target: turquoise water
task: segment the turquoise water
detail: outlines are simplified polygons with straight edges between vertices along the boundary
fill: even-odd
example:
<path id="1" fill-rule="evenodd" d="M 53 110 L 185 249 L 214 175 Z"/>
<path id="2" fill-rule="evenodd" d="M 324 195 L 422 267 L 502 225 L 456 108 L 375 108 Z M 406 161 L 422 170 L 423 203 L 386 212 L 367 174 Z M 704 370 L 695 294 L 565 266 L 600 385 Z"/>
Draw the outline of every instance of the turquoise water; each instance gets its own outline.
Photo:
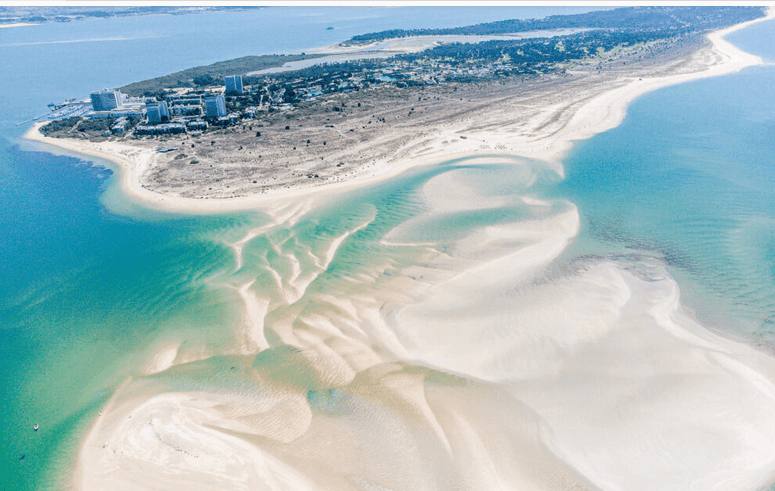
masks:
<path id="1" fill-rule="evenodd" d="M 15 141 L 29 126 L 16 124 L 47 112 L 46 103 L 72 97 L 86 97 L 92 89 L 115 86 L 193 66 L 250 54 L 299 51 L 338 42 L 357 34 L 391 28 L 438 27 L 587 10 L 571 8 L 542 9 L 506 8 L 297 8 L 171 16 L 113 18 L 0 30 L 0 220 L 0 355 L 4 363 L 0 376 L 0 428 L 0 486 L 4 489 L 60 489 L 67 478 L 80 437 L 117 384 L 136 370 L 158 346 L 182 342 L 184 352 L 228 352 L 234 349 L 234 328 L 241 321 L 236 291 L 222 286 L 252 275 L 269 287 L 270 279 L 259 277 L 262 265 L 271 264 L 282 272 L 286 259 L 267 249 L 267 241 L 280 244 L 279 250 L 325 249 L 327 238 L 372 215 L 379 204 L 367 205 L 368 199 L 377 199 L 388 213 L 347 242 L 318 283 L 332 282 L 367 263 L 363 258 L 374 251 L 373 239 L 386 229 L 422 209 L 420 200 L 411 201 L 408 190 L 376 191 L 379 198 L 354 198 L 359 208 L 339 206 L 313 215 L 292 231 L 277 231 L 270 237 L 257 239 L 246 246 L 246 266 L 234 276 L 235 258 L 226 243 L 235 241 L 267 219 L 258 213 L 211 217 L 187 217 L 154 212 L 117 197 L 113 172 L 89 161 L 19 148 Z M 38 433 L 31 430 L 35 421 L 42 425 Z"/>
<path id="2" fill-rule="evenodd" d="M 770 63 L 775 62 L 775 40 L 772 35 L 772 31 L 775 26 L 773 20 L 766 21 L 754 24 L 742 30 L 739 30 L 728 35 L 726 39 L 745 51 L 761 57 L 766 62 Z"/>
<path id="3" fill-rule="evenodd" d="M 700 317 L 716 328 L 736 331 L 765 342 L 773 342 L 775 303 L 775 158 L 775 69 L 761 66 L 734 75 L 663 89 L 636 100 L 621 126 L 577 145 L 565 162 L 568 179 L 562 182 L 539 166 L 469 165 L 465 160 L 416 171 L 351 194 L 305 215 L 297 224 L 277 228 L 248 242 L 243 252 L 245 263 L 237 272 L 233 251 L 227 246 L 269 219 L 258 213 L 195 217 L 154 212 L 103 194 L 116 183 L 111 171 L 75 158 L 19 148 L 14 141 L 27 127 L 14 124 L 44 112 L 46 103 L 194 65 L 245 54 L 306 49 L 386 27 L 458 25 L 536 13 L 504 9 L 319 9 L 270 9 L 248 14 L 228 12 L 193 16 L 113 19 L 0 30 L 0 60 L 16 69 L 3 72 L 0 108 L 0 355 L 4 361 L 0 377 L 0 428 L 0 487 L 12 489 L 60 489 L 73 462 L 77 443 L 117 384 L 137 371 L 157 348 L 182 342 L 181 351 L 202 357 L 240 351 L 235 332 L 241 322 L 240 300 L 233 287 L 249 279 L 277 305 L 294 292 L 292 278 L 311 278 L 304 296 L 287 308 L 278 308 L 270 314 L 277 320 L 293 309 L 313 309 L 319 294 L 358 291 L 361 276 L 378 282 L 425 258 L 422 251 L 381 242 L 392 229 L 411 220 L 400 239 L 433 242 L 440 250 L 485 225 L 543 218 L 577 205 L 582 221 L 582 233 L 564 257 L 568 261 L 601 254 L 622 262 L 664 261 Z M 484 197 L 506 197 L 517 194 L 553 199 L 548 207 L 532 207 L 516 202 L 482 210 L 449 212 L 428 221 L 421 189 L 431 178 L 453 172 Z M 735 34 L 732 40 L 762 56 L 773 53 L 773 23 Z M 251 42 L 233 43 L 217 25 L 232 25 Z M 319 267 L 333 240 L 349 233 L 327 266 Z M 265 26 L 297 28 L 286 39 Z M 183 383 L 193 386 L 213 383 L 195 377 Z M 226 362 L 220 357 L 201 362 L 216 367 Z M 83 39 L 78 43 L 28 44 Z M 163 58 L 147 56 L 165 49 Z M 273 271 L 286 283 L 278 287 Z M 269 330 L 269 343 L 280 343 Z M 191 22 L 200 30 L 192 37 Z"/>
<path id="4" fill-rule="evenodd" d="M 247 217 L 179 218 L 132 220 L 107 213 L 95 199 L 105 184 L 105 170 L 65 158 L 5 148 L 2 161 L 18 173 L 4 183 L 0 211 L 4 239 L 0 244 L 0 254 L 4 258 L 0 284 L 0 316 L 2 320 L 0 355 L 4 361 L 1 378 L 4 406 L 0 416 L 2 427 L 3 483 L 14 483 L 14 489 L 33 489 L 52 480 L 50 472 L 71 448 L 85 412 L 104 402 L 108 388 L 121 381 L 149 345 L 167 337 L 186 339 L 188 343 L 218 345 L 231 342 L 225 333 L 234 320 L 226 293 L 214 291 L 203 282 L 208 276 L 233 266 L 233 260 L 215 237 L 251 223 Z M 41 431 L 31 432 L 33 422 L 41 422 Z"/>
<path id="5" fill-rule="evenodd" d="M 609 255 L 640 254 L 664 260 L 679 281 L 690 306 L 711 326 L 739 331 L 771 344 L 775 339 L 775 199 L 772 190 L 775 179 L 775 102 L 772 91 L 775 86 L 775 69 L 769 66 L 750 68 L 738 74 L 671 87 L 644 96 L 629 107 L 628 116 L 621 126 L 577 145 L 565 163 L 568 178 L 559 188 L 560 193 L 578 205 L 585 225 L 578 248 L 587 251 L 607 250 Z"/>

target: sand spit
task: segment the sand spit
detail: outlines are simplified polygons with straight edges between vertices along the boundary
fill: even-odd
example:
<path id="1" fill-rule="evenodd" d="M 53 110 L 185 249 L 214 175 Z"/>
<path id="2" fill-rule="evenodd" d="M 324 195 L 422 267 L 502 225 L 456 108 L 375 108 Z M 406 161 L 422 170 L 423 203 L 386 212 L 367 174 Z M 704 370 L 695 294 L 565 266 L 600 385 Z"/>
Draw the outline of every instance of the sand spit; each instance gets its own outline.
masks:
<path id="1" fill-rule="evenodd" d="M 733 72 L 762 62 L 758 57 L 743 52 L 724 40 L 723 36 L 751 23 L 746 23 L 707 35 L 708 44 L 698 50 L 696 46 L 672 47 L 676 53 L 641 62 L 628 58 L 611 61 L 603 72 L 590 65 L 572 66 L 564 76 L 551 76 L 509 85 L 491 84 L 484 87 L 464 84 L 454 92 L 422 93 L 428 105 L 414 109 L 422 103 L 406 101 L 418 93 L 384 91 L 379 96 L 369 90 L 362 94 L 364 107 L 333 122 L 331 113 L 312 108 L 309 114 L 301 112 L 290 116 L 307 123 L 291 132 L 264 128 L 264 143 L 254 148 L 253 132 L 245 129 L 245 140 L 230 136 L 212 140 L 218 150 L 210 157 L 210 138 L 192 151 L 188 140 L 168 140 L 164 146 L 179 145 L 187 152 L 205 152 L 194 156 L 204 162 L 211 162 L 214 174 L 207 165 L 182 165 L 173 159 L 175 152 L 157 154 L 158 141 L 93 141 L 42 137 L 36 124 L 24 137 L 76 152 L 113 161 L 121 170 L 121 183 L 124 193 L 150 205 L 179 212 L 212 213 L 255 208 L 273 209 L 288 201 L 329 196 L 396 175 L 413 167 L 433 164 L 459 157 L 500 154 L 548 160 L 560 175 L 563 171 L 559 161 L 574 142 L 619 125 L 631 100 L 661 87 Z M 330 138 L 327 145 L 311 145 L 295 150 L 301 141 Z M 388 123 L 378 126 L 373 116 L 384 118 Z M 322 177 L 309 180 L 311 173 Z"/>
<path id="2" fill-rule="evenodd" d="M 385 250 L 363 252 L 352 272 L 319 281 L 346 240 L 371 222 L 369 218 L 331 237 L 304 237 L 294 229 L 321 198 L 385 178 L 410 167 L 492 151 L 492 147 L 476 151 L 471 141 L 509 146 L 501 153 L 544 158 L 553 172 L 562 173 L 558 160 L 572 142 L 619 123 L 630 100 L 651 89 L 700 77 L 729 73 L 759 61 L 727 44 L 717 34 L 709 36 L 714 47 L 669 70 L 686 72 L 653 79 L 626 78 L 577 99 L 556 97 L 546 106 L 534 104 L 523 128 L 512 132 L 504 121 L 508 108 L 487 107 L 491 118 L 432 129 L 416 143 L 399 151 L 423 155 L 342 183 L 221 201 L 162 197 L 142 187 L 135 165 L 151 165 L 152 154 L 138 164 L 123 153 L 122 184 L 137 197 L 170 208 L 213 212 L 250 206 L 270 209 L 273 222 L 250 232 L 233 246 L 238 267 L 234 279 L 245 309 L 244 328 L 231 353 L 171 366 L 172 350 L 153 359 L 154 375 L 130 380 L 116 391 L 81 445 L 73 485 L 82 490 L 178 489 L 433 490 L 519 489 L 524 490 L 750 490 L 769 483 L 775 476 L 775 360 L 743 344 L 717 336 L 697 323 L 681 306 L 678 285 L 657 263 L 621 264 L 589 257 L 558 273 L 548 273 L 579 230 L 579 213 L 571 203 L 530 198 L 535 164 L 517 160 L 512 178 L 522 180 L 523 195 L 501 198 L 472 185 L 461 166 L 427 178 L 419 193 L 428 211 L 375 239 Z M 518 222 L 479 226 L 462 238 L 441 243 L 411 234 L 457 213 L 517 207 L 529 217 Z M 269 241 L 272 256 L 250 265 L 244 248 L 256 238 Z M 453 135 L 465 150 L 449 150 L 442 142 Z M 89 144 L 96 153 L 116 148 Z"/>
<path id="3" fill-rule="evenodd" d="M 565 36 L 590 30 L 586 28 L 569 28 L 565 29 L 539 30 L 500 35 L 451 35 L 413 36 L 354 46 L 340 45 L 328 46 L 318 49 L 309 50 L 310 53 L 320 53 L 327 56 L 313 59 L 288 62 L 279 67 L 275 67 L 249 72 L 247 76 L 276 73 L 302 69 L 316 64 L 341 62 L 362 59 L 384 58 L 403 53 L 413 53 L 432 48 L 442 44 L 461 43 L 476 43 L 493 40 L 506 40 L 527 39 L 539 37 Z"/>

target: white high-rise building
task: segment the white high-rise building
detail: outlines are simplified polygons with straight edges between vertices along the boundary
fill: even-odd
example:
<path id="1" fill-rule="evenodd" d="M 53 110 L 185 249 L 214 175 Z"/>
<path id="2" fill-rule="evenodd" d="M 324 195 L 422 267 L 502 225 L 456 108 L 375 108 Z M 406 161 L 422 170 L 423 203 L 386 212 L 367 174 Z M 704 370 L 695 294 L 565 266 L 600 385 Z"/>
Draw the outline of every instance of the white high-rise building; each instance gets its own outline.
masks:
<path id="1" fill-rule="evenodd" d="M 108 111 L 116 108 L 120 106 L 124 99 L 119 96 L 119 91 L 104 89 L 104 90 L 90 93 L 90 96 L 93 110 L 98 111 Z"/>
<path id="2" fill-rule="evenodd" d="M 148 122 L 152 124 L 156 124 L 161 123 L 163 119 L 169 120 L 169 110 L 168 105 L 166 101 L 156 102 L 146 103 L 146 111 Z"/>
<path id="3" fill-rule="evenodd" d="M 224 96 L 220 95 L 216 96 L 205 97 L 204 103 L 205 101 L 206 117 L 210 118 L 221 117 L 226 116 L 226 112 L 225 101 Z"/>
<path id="4" fill-rule="evenodd" d="M 234 75 L 232 76 L 226 76 L 224 80 L 225 80 L 225 88 L 226 92 L 233 92 L 242 93 L 243 89 L 242 76 L 240 75 Z"/>
<path id="5" fill-rule="evenodd" d="M 100 91 L 92 92 L 90 96 L 93 110 L 98 112 L 109 111 L 116 109 L 120 109 L 126 104 L 132 101 L 128 95 L 116 90 L 104 89 Z"/>

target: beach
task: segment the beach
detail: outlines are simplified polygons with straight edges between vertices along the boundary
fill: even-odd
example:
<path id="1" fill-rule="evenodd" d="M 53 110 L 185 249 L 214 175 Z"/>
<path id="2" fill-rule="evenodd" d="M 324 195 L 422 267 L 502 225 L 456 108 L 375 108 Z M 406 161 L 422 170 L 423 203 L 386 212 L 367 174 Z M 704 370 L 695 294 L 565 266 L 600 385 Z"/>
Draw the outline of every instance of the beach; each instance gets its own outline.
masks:
<path id="1" fill-rule="evenodd" d="M 565 174 L 561 161 L 575 142 L 620 125 L 633 99 L 662 87 L 730 73 L 762 62 L 722 39 L 743 25 L 709 34 L 707 43 L 688 58 L 672 58 L 659 65 L 596 74 L 582 68 L 520 94 L 478 92 L 445 117 L 397 125 L 363 141 L 354 149 L 370 162 L 313 185 L 278 174 L 286 183 L 251 195 L 247 189 L 232 197 L 207 195 L 201 182 L 185 187 L 148 180 L 163 158 L 152 147 L 46 138 L 34 126 L 26 138 L 115 163 L 125 194 L 155 208 L 197 214 L 259 209 L 271 219 L 230 244 L 236 269 L 223 282 L 238 295 L 244 310 L 234 346 L 217 353 L 181 344 L 169 344 L 115 391 L 80 446 L 72 487 L 85 490 L 110 489 L 605 489 L 756 489 L 775 479 L 775 358 L 708 330 L 682 305 L 679 286 L 658 261 L 630 265 L 589 257 L 553 276 L 549 272 L 580 232 L 580 215 L 573 202 L 536 197 L 536 182 Z M 358 256 L 348 249 L 348 241 L 377 222 L 390 206 L 364 205 L 350 196 L 384 185 L 388 203 L 393 179 L 426 169 L 417 179 L 418 212 L 391 225 L 378 239 L 381 249 Z M 436 239 L 432 232 L 452 214 L 499 212 L 503 209 L 522 218 L 473 224 L 451 239 Z M 353 214 L 344 225 L 305 237 L 303 224 L 325 221 L 315 212 L 338 203 Z M 359 264 L 352 275 L 328 275 L 340 254 Z M 258 239 L 269 243 L 263 256 L 250 247 Z M 491 192 L 504 180 L 511 193 Z M 347 148 L 329 150 L 334 163 Z M 495 168 L 493 177 L 476 171 Z M 437 174 L 431 169 L 451 161 Z"/>

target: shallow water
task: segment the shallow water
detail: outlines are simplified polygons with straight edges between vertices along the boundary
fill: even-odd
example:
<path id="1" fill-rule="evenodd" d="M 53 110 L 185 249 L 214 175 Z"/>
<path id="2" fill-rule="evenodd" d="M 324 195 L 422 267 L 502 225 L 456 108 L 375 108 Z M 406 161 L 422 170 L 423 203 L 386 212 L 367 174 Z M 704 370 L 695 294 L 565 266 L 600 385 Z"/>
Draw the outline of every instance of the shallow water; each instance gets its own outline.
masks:
<path id="1" fill-rule="evenodd" d="M 775 160 L 772 156 L 775 131 L 775 104 L 770 92 L 775 83 L 775 70 L 769 66 L 749 68 L 741 73 L 667 88 L 642 97 L 629 108 L 627 119 L 619 127 L 577 145 L 565 163 L 568 177 L 557 190 L 579 206 L 584 224 L 578 247 L 583 250 L 608 249 L 611 255 L 633 254 L 659 258 L 679 280 L 690 306 L 696 309 L 700 317 L 714 327 L 742 332 L 770 344 L 775 340 L 775 234 L 775 200 L 771 191 L 775 176 Z"/>
<path id="2" fill-rule="evenodd" d="M 341 437 L 341 462 L 362 460 L 360 478 L 400 487 L 426 478 L 429 486 L 453 485 L 439 477 L 456 467 L 443 459 L 433 460 L 442 444 L 411 434 L 428 428 L 404 420 L 414 392 L 423 389 L 442 426 L 464 433 L 487 427 L 487 419 L 515 413 L 529 422 L 532 413 L 493 384 L 527 384 L 532 374 L 561 370 L 562 345 L 539 332 L 546 325 L 578 328 L 588 337 L 621 305 L 622 280 L 609 264 L 616 264 L 660 284 L 664 268 L 679 282 L 683 298 L 706 325 L 772 344 L 775 307 L 775 202 L 770 191 L 775 180 L 772 67 L 756 67 L 735 75 L 663 89 L 635 101 L 621 126 L 577 145 L 565 163 L 567 179 L 563 181 L 536 162 L 492 156 L 421 169 L 332 200 L 279 225 L 260 212 L 201 217 L 153 212 L 120 197 L 111 171 L 74 158 L 21 149 L 10 142 L 25 128 L 12 125 L 45 111 L 45 103 L 185 67 L 249 53 L 312 48 L 329 42 L 324 27 L 318 33 L 309 26 L 335 24 L 337 40 L 388 26 L 421 26 L 432 15 L 441 26 L 515 16 L 486 9 L 408 17 L 398 9 L 313 9 L 292 43 L 274 45 L 279 37 L 256 27 L 260 22 L 286 23 L 298 13 L 273 8 L 269 19 L 261 13 L 122 19 L 0 30 L 0 56 L 21 68 L 2 81 L 4 94 L 19 86 L 18 97 L 3 98 L 0 150 L 0 265 L 0 385 L 2 393 L 0 485 L 21 489 L 59 489 L 72 469 L 77 444 L 120 382 L 132 374 L 136 389 L 160 394 L 196 392 L 234 398 L 233 407 L 252 415 L 268 392 L 290 408 L 309 407 L 312 431 L 295 447 L 270 446 L 274 456 L 293 462 L 297 455 L 317 455 L 321 469 L 334 464 L 314 452 L 320 439 Z M 772 53 L 772 22 L 735 35 L 735 41 L 761 55 Z M 257 36 L 253 46 L 228 43 L 213 26 L 225 18 Z M 472 436 L 462 448 L 500 448 L 526 437 L 515 426 L 481 444 Z M 407 454 L 420 461 L 403 484 L 384 477 L 391 467 L 405 464 Z M 290 438 L 307 415 L 302 410 L 288 427 L 273 421 L 271 438 Z M 203 26 L 202 43 L 193 51 L 187 23 L 192 17 Z M 382 464 L 357 453 L 346 435 L 356 435 L 368 454 L 386 456 Z M 163 60 L 142 56 L 167 44 L 174 54 Z M 448 300 L 438 303 L 432 285 L 447 285 Z M 564 302 L 577 314 L 569 320 L 552 304 Z M 257 235 L 243 244 L 240 261 L 232 246 L 255 230 Z M 74 43 L 8 45 L 87 38 L 93 40 Z M 244 424 L 259 433 L 268 427 L 246 417 Z M 449 422 L 458 418 L 471 422 L 467 431 Z M 533 360 L 529 353 L 546 353 L 546 365 Z M 509 271 L 503 283 L 483 281 Z M 95 41 L 108 35 L 138 39 Z M 342 488 L 367 484 L 343 480 Z M 490 483 L 481 476 L 456 477 Z M 407 419 L 426 417 L 420 408 Z M 576 215 L 582 228 L 574 240 Z M 136 58 L 112 56 L 119 50 Z M 77 56 L 86 45 L 90 57 Z"/>
<path id="3" fill-rule="evenodd" d="M 294 267 L 286 252 L 301 246 L 319 254 L 327 236 L 372 217 L 374 211 L 342 209 L 299 226 L 301 237 L 321 237 L 302 244 L 288 231 L 277 231 L 269 238 L 259 238 L 246 246 L 246 266 L 234 276 L 235 258 L 227 244 L 238 240 L 250 229 L 268 221 L 260 213 L 194 218 L 150 211 L 121 197 L 110 170 L 69 157 L 19 149 L 14 142 L 28 127 L 16 124 L 47 112 L 46 103 L 72 97 L 86 97 L 91 90 L 123 84 L 185 68 L 244 55 L 310 49 L 344 40 L 356 34 L 384 29 L 460 25 L 508 18 L 541 16 L 537 9 L 503 8 L 430 9 L 296 8 L 174 16 L 129 17 L 44 25 L 0 30 L 0 56 L 8 67 L 0 83 L 0 144 L 0 257 L 0 351 L 5 362 L 0 377 L 2 396 L 0 485 L 21 489 L 58 489 L 60 476 L 68 474 L 79 437 L 118 382 L 148 363 L 148 357 L 158 349 L 181 342 L 189 353 L 230 352 L 242 341 L 233 333 L 243 320 L 238 292 L 223 286 L 261 272 L 267 263 L 284 275 Z M 346 246 L 337 256 L 325 274 L 335 279 L 360 262 L 371 246 Z M 278 251 L 265 252 L 267 242 L 281 244 Z M 274 281 L 266 276 L 257 279 L 256 288 Z M 383 198 L 391 203 L 401 199 L 400 194 Z M 37 433 L 30 429 L 35 421 L 42 425 Z M 396 207 L 392 221 L 403 217 Z M 234 42 L 236 31 L 243 42 Z"/>

